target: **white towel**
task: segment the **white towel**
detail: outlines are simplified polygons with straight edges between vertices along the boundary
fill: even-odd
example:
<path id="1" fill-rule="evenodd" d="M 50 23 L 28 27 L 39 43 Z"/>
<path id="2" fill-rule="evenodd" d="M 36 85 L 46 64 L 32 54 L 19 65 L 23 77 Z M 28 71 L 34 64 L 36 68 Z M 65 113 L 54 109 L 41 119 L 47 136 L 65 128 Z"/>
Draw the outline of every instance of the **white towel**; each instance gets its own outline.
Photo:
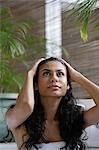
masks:
<path id="1" fill-rule="evenodd" d="M 37 144 L 37 145 L 39 149 L 40 150 L 61 150 L 59 149 L 65 146 L 65 142 L 63 141 L 59 141 L 61 142 L 56 142 L 44 143 L 40 144 L 42 145 Z M 30 150 L 36 150 L 34 147 Z"/>

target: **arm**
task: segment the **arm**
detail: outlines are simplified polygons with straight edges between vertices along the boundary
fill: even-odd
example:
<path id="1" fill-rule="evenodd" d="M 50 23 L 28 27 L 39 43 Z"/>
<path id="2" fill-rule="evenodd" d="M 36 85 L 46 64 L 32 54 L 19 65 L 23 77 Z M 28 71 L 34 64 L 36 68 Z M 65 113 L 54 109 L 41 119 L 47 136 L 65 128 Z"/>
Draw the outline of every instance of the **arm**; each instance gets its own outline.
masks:
<path id="1" fill-rule="evenodd" d="M 18 127 L 20 125 L 30 116 L 33 111 L 34 105 L 34 93 L 33 82 L 33 78 L 35 74 L 38 63 L 43 59 L 40 59 L 27 74 L 24 84 L 17 99 L 16 104 L 15 106 L 7 111 L 5 117 L 8 125 L 10 129 L 14 129 Z"/>
<path id="2" fill-rule="evenodd" d="M 86 127 L 93 124 L 97 122 L 99 122 L 99 86 L 96 85 L 96 84 L 89 80 L 84 76 L 80 73 L 74 69 L 66 62 L 67 65 L 69 69 L 71 80 L 72 80 L 77 83 L 81 85 L 81 87 L 82 87 L 88 92 L 90 96 L 94 101 L 96 105 L 97 106 L 95 106 L 92 108 L 86 111 L 85 111 L 84 115 L 85 121 L 86 122 L 85 127 Z"/>

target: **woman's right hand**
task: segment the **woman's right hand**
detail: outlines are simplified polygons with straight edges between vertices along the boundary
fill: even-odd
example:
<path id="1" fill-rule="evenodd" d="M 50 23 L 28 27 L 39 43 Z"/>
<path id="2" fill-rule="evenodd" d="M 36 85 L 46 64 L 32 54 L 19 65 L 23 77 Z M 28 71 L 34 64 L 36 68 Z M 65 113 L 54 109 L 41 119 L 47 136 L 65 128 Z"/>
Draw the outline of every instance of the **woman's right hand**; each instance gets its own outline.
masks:
<path id="1" fill-rule="evenodd" d="M 41 59 L 38 59 L 37 63 L 36 61 L 32 68 L 28 71 L 28 74 L 32 76 L 32 79 L 35 74 L 39 63 L 45 59 L 43 58 L 39 58 Z"/>

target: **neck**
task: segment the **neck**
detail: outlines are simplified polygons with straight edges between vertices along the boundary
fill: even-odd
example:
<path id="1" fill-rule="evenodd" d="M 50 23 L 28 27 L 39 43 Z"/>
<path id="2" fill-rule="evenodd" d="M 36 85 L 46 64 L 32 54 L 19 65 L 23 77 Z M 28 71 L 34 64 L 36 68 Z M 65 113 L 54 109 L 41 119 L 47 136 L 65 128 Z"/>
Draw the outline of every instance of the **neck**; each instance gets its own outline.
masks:
<path id="1" fill-rule="evenodd" d="M 41 97 L 41 101 L 44 108 L 46 121 L 47 120 L 51 121 L 54 120 L 57 109 L 61 100 L 61 97 L 57 98 L 55 97 Z"/>

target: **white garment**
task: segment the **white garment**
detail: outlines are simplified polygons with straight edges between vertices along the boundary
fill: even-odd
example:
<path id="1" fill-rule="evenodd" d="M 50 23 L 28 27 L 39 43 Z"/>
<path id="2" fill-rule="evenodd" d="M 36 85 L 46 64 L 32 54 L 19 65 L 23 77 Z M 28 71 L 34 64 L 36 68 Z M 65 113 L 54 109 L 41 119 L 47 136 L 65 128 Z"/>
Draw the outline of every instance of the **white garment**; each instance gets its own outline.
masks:
<path id="1" fill-rule="evenodd" d="M 61 150 L 59 149 L 65 146 L 65 142 L 63 141 L 59 141 L 61 142 L 56 142 L 44 143 L 40 144 L 42 145 L 37 144 L 39 150 Z M 37 150 L 34 148 L 34 147 L 30 149 L 32 150 Z"/>

